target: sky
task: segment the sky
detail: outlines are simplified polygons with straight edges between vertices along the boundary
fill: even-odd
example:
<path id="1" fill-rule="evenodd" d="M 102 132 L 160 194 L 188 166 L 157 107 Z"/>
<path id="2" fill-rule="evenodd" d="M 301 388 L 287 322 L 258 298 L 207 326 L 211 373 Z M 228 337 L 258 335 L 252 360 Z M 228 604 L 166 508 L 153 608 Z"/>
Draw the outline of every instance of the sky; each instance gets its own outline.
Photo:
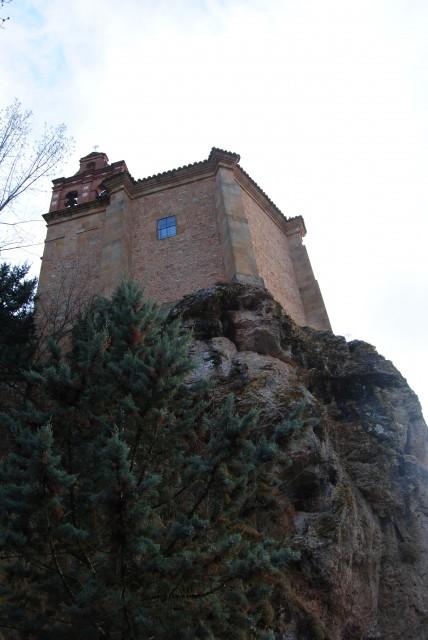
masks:
<path id="1" fill-rule="evenodd" d="M 303 214 L 308 232 L 305 241 L 335 333 L 370 342 L 400 369 L 428 412 L 428 385 L 427 381 L 428 273 L 426 250 L 428 226 L 427 158 L 428 154 L 428 4 L 427 0 L 122 0 L 14 0 L 6 7 L 10 19 L 0 33 L 2 64 L 0 68 L 1 106 L 17 98 L 32 112 L 35 132 L 46 122 L 53 125 L 64 122 L 74 139 L 74 150 L 58 175 L 71 175 L 78 169 L 78 159 L 97 147 L 113 161 L 124 159 L 135 179 L 207 158 L 212 145 L 239 153 L 243 167 L 287 216 Z M 46 226 L 40 216 L 50 207 L 49 182 L 16 204 L 6 221 L 37 220 L 18 226 L 23 249 L 1 253 L 0 258 L 33 263 L 33 272 L 38 273 Z"/>

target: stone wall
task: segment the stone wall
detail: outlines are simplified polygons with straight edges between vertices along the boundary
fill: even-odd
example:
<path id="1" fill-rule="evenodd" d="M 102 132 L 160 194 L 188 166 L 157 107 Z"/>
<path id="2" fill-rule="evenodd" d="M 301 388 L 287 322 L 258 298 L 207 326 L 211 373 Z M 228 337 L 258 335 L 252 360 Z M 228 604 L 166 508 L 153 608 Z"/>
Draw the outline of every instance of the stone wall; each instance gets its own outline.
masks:
<path id="1" fill-rule="evenodd" d="M 51 298 L 57 296 L 59 286 L 64 287 L 63 279 L 66 272 L 79 280 L 89 294 L 101 293 L 108 296 L 124 277 L 131 277 L 140 283 L 148 296 L 160 303 L 170 303 L 193 291 L 225 280 L 223 257 L 218 230 L 215 205 L 215 178 L 209 178 L 155 192 L 133 200 L 122 191 L 115 192 L 104 210 L 81 212 L 76 209 L 49 226 L 47 235 L 40 279 L 39 293 Z M 157 240 L 157 220 L 169 216 L 176 216 L 177 226 L 177 235 L 163 240 Z"/>
<path id="2" fill-rule="evenodd" d="M 296 278 L 286 234 L 261 206 L 248 194 L 242 188 L 242 197 L 246 214 L 249 222 L 250 230 L 259 273 L 268 289 L 275 298 L 298 324 L 303 325 L 307 323 Z"/>
<path id="3" fill-rule="evenodd" d="M 132 202 L 132 223 L 133 227 L 131 276 L 144 287 L 146 295 L 160 303 L 168 303 L 178 300 L 184 295 L 225 280 L 224 265 L 216 217 L 215 200 L 215 178 L 211 177 L 148 194 Z M 157 220 L 169 216 L 176 216 L 177 226 L 177 235 L 163 240 L 157 240 Z"/>
<path id="4" fill-rule="evenodd" d="M 103 248 L 103 232 L 105 221 L 105 210 L 92 210 L 88 213 L 82 212 L 75 216 L 70 216 L 48 226 L 40 275 L 36 308 L 39 327 L 43 332 L 45 326 L 50 333 L 59 325 L 69 322 L 79 309 L 91 295 L 102 292 L 102 269 L 100 268 Z"/>

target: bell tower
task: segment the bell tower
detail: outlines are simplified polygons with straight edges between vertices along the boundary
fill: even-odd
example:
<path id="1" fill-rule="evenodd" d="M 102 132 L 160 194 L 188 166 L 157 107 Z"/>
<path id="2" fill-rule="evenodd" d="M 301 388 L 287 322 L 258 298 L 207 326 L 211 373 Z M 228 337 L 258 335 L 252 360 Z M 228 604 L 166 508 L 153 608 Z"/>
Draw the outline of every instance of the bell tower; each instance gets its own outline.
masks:
<path id="1" fill-rule="evenodd" d="M 67 208 L 72 208 L 78 205 L 96 200 L 102 196 L 104 190 L 101 185 L 104 180 L 113 176 L 119 173 L 127 172 L 126 162 L 121 161 L 110 164 L 107 155 L 102 152 L 96 152 L 94 151 L 80 159 L 80 164 L 78 172 L 73 176 L 66 178 L 63 177 L 53 180 L 53 190 L 49 212 L 58 211 Z"/>
<path id="2" fill-rule="evenodd" d="M 267 288 L 297 324 L 330 331 L 328 315 L 303 242 L 306 231 L 302 216 L 286 217 L 259 186 L 240 166 L 238 154 L 213 147 L 207 159 L 138 180 L 131 177 L 123 160 L 110 164 L 106 153 L 94 151 L 81 158 L 78 171 L 72 176 L 54 180 L 50 210 L 44 217 L 47 223 L 47 233 L 39 283 L 39 298 L 48 305 L 49 300 L 57 301 L 66 294 L 82 301 L 94 294 L 110 295 L 124 278 L 132 278 L 144 288 L 146 297 L 169 306 L 185 295 L 220 282 L 236 281 Z M 56 302 L 58 308 L 74 306 Z"/>

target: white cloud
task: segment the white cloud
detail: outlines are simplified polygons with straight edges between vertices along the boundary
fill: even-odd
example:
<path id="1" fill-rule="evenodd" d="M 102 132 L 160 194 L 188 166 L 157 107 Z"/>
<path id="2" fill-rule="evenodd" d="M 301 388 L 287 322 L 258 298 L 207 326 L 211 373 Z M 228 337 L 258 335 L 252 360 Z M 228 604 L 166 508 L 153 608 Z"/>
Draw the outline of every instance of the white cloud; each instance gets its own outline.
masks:
<path id="1" fill-rule="evenodd" d="M 243 165 L 286 214 L 303 213 L 308 227 L 307 244 L 336 332 L 369 340 L 398 365 L 428 406 L 428 393 L 422 368 L 427 360 L 426 331 L 428 316 L 426 302 L 427 274 L 424 244 L 428 229 L 426 180 L 428 83 L 427 78 L 427 46 L 428 6 L 425 1 L 316 0 L 197 0 L 191 1 L 87 0 L 26 0 L 11 5 L 11 20 L 0 36 L 7 59 L 0 70 L 0 80 L 5 102 L 17 95 L 41 120 L 66 122 L 76 139 L 76 152 L 63 172 L 74 173 L 78 158 L 97 144 L 114 160 L 124 158 L 133 174 L 140 177 L 206 157 L 212 144 L 240 152 Z M 49 205 L 46 196 L 40 210 Z"/>

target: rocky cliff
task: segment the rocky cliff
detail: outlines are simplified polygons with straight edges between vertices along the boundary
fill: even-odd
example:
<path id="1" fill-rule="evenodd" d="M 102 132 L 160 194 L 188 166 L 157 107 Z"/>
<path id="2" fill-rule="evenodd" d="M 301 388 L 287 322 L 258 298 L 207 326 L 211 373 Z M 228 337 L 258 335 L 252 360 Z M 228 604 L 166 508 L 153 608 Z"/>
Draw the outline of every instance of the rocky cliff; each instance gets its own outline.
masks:
<path id="1" fill-rule="evenodd" d="M 172 317 L 181 316 L 194 335 L 195 377 L 210 377 L 214 383 L 213 393 L 220 399 L 232 391 L 242 409 L 258 407 L 261 428 L 277 423 L 292 412 L 301 414 L 301 426 L 292 432 L 285 443 L 290 462 L 284 485 L 284 514 L 283 531 L 292 547 L 300 552 L 300 560 L 291 566 L 287 575 L 286 597 L 279 604 L 282 640 L 428 640 L 428 433 L 417 398 L 398 371 L 370 345 L 360 341 L 346 342 L 343 337 L 296 326 L 266 290 L 235 284 L 205 289 L 183 299 L 171 312 Z"/>

